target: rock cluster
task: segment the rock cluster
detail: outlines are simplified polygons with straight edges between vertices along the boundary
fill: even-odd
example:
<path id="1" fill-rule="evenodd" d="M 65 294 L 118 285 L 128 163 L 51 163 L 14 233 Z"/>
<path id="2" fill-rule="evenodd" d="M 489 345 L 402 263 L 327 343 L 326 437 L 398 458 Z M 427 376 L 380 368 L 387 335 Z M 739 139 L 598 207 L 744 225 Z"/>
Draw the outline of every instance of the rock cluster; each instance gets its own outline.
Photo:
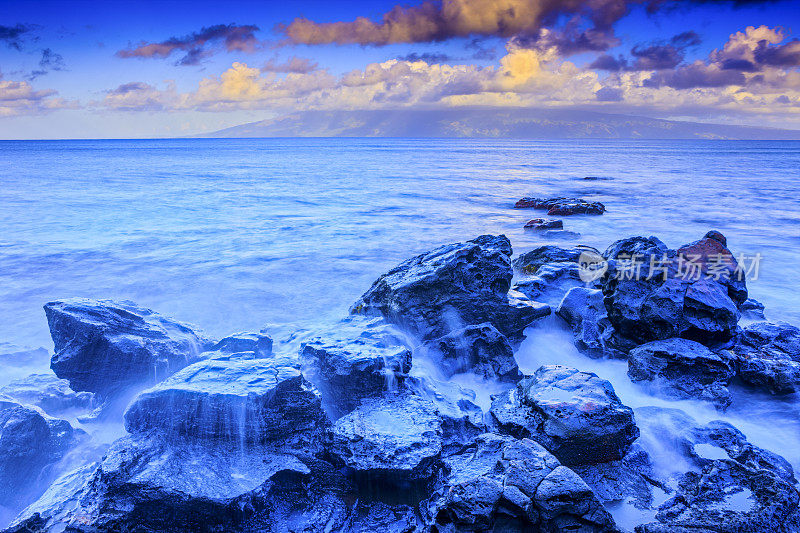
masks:
<path id="1" fill-rule="evenodd" d="M 578 214 L 601 215 L 606 211 L 605 206 L 599 202 L 592 202 L 577 198 L 558 197 L 556 198 L 545 198 L 523 197 L 513 206 L 518 209 L 528 208 L 548 210 L 548 215 L 553 216 L 568 216 Z"/>

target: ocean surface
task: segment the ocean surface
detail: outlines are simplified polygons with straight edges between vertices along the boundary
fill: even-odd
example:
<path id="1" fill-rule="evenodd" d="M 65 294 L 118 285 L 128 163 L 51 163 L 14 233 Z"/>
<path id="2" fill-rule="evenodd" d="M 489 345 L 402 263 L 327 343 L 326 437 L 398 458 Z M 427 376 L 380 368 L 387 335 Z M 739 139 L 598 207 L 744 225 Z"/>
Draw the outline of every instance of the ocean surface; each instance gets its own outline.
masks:
<path id="1" fill-rule="evenodd" d="M 518 254 L 541 244 L 588 244 L 603 250 L 614 240 L 633 235 L 656 235 L 672 248 L 700 238 L 711 228 L 723 232 L 733 253 L 759 258 L 757 279 L 747 280 L 751 296 L 765 303 L 768 319 L 800 323 L 800 141 L 569 141 L 382 139 L 196 139 L 190 140 L 0 141 L 0 344 L 52 348 L 42 305 L 53 299 L 76 296 L 129 300 L 198 326 L 213 338 L 240 331 L 308 329 L 344 316 L 351 303 L 382 273 L 408 257 L 442 244 L 468 239 L 484 233 L 506 233 Z M 517 356 L 522 370 L 531 371 L 546 361 L 567 363 L 611 379 L 623 400 L 634 407 L 650 404 L 683 406 L 699 419 L 724 418 L 733 422 L 755 442 L 786 456 L 796 467 L 800 466 L 800 420 L 797 398 L 776 399 L 749 394 L 738 399 L 724 416 L 703 405 L 654 399 L 628 381 L 620 362 L 594 361 L 576 353 L 567 333 L 554 324 L 524 343 Z M 511 208 L 521 196 L 577 196 L 605 203 L 606 215 L 564 218 L 565 229 L 582 234 L 578 240 L 548 240 L 522 226 L 539 212 Z M 4 369 L 0 384 L 31 371 L 47 369 L 45 360 L 39 368 Z"/>

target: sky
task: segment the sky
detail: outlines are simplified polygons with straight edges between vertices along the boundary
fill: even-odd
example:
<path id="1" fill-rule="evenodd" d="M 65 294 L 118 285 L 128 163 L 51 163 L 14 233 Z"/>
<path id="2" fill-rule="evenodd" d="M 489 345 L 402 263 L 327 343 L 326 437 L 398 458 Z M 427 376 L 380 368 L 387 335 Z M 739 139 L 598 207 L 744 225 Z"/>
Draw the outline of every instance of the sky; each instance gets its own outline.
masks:
<path id="1" fill-rule="evenodd" d="M 0 138 L 143 138 L 193 135 L 304 110 L 425 109 L 464 107 L 513 107 L 575 109 L 673 119 L 800 129 L 800 2 L 796 0 L 447 0 L 398 4 L 388 1 L 160 1 L 118 2 L 0 0 Z"/>

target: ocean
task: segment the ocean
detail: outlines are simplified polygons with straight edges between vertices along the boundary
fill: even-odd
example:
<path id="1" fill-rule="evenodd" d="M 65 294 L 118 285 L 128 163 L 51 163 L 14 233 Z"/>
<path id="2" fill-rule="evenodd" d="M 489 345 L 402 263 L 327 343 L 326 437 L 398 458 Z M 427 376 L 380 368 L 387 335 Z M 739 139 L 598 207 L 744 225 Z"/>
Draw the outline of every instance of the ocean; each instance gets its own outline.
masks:
<path id="1" fill-rule="evenodd" d="M 0 347 L 52 347 L 42 305 L 53 299 L 77 296 L 128 300 L 198 326 L 214 338 L 241 331 L 309 329 L 344 316 L 352 303 L 382 273 L 409 257 L 437 246 L 489 233 L 508 235 L 517 254 L 543 244 L 587 244 L 603 250 L 614 240 L 633 235 L 655 235 L 673 248 L 702 237 L 709 229 L 723 232 L 733 253 L 757 258 L 758 279 L 748 279 L 750 295 L 765 304 L 768 319 L 800 324 L 800 265 L 800 141 L 571 141 L 384 139 L 191 139 L 177 140 L 0 141 L 0 343 Z M 628 381 L 623 362 L 590 360 L 576 352 L 567 333 L 554 324 L 525 341 L 517 356 L 522 371 L 531 372 L 541 363 L 564 362 L 609 378 L 624 401 L 634 408 L 650 404 L 680 406 L 701 420 L 720 418 L 731 421 L 754 442 L 783 455 L 800 468 L 800 424 L 796 397 L 777 399 L 750 394 L 738 398 L 725 416 L 696 402 L 670 402 L 651 397 Z M 524 222 L 542 212 L 512 209 L 521 196 L 576 196 L 605 203 L 606 215 L 565 217 L 565 230 L 580 233 L 580 239 L 561 240 L 523 229 Z M 43 368 L 5 369 L 0 384 L 35 370 L 47 370 Z"/>

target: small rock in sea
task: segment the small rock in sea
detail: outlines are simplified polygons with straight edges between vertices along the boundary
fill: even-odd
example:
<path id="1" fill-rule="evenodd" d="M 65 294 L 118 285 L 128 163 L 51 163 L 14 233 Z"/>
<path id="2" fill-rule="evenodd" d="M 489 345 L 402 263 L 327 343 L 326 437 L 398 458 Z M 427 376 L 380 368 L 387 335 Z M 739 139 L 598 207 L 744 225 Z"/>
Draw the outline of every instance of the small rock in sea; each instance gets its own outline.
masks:
<path id="1" fill-rule="evenodd" d="M 765 313 L 765 305 L 753 298 L 748 298 L 740 307 L 741 317 L 742 319 L 751 320 L 764 321 L 766 320 Z"/>
<path id="2" fill-rule="evenodd" d="M 800 390 L 800 329 L 789 324 L 781 323 L 758 322 L 744 327 L 740 332 L 732 349 L 735 358 L 739 378 L 748 385 L 762 388 L 770 392 L 782 394 L 791 393 Z"/>
<path id="3" fill-rule="evenodd" d="M 546 239 L 561 240 L 573 240 L 577 239 L 581 237 L 581 233 L 565 230 L 547 230 L 542 233 L 542 237 Z"/>
<path id="4" fill-rule="evenodd" d="M 583 178 L 583 180 L 590 181 L 606 181 L 614 179 L 612 177 L 604 176 L 587 176 Z"/>
<path id="5" fill-rule="evenodd" d="M 687 339 L 673 338 L 646 343 L 630 351 L 628 359 L 628 374 L 633 381 L 645 381 L 654 382 L 656 391 L 677 399 L 700 399 L 712 402 L 717 408 L 726 409 L 732 400 L 727 387 L 728 383 L 734 376 L 735 372 L 730 359 L 712 351 L 702 344 Z"/>
<path id="6" fill-rule="evenodd" d="M 57 376 L 68 380 L 72 389 L 97 393 L 101 399 L 136 388 L 140 389 L 154 384 L 195 361 L 200 353 L 211 347 L 212 343 L 200 336 L 190 327 L 128 302 L 115 303 L 111 301 L 74 298 L 47 303 L 44 307 L 55 349 L 50 365 Z"/>
<path id="7" fill-rule="evenodd" d="M 598 202 L 593 202 L 578 198 L 559 197 L 553 198 L 542 198 L 524 197 L 518 200 L 514 206 L 516 209 L 528 208 L 548 210 L 548 215 L 553 216 L 567 216 L 579 214 L 602 215 L 606 209 L 602 203 Z"/>
<path id="8" fill-rule="evenodd" d="M 639 434 L 632 409 L 622 404 L 610 383 L 594 374 L 559 365 L 545 365 L 538 369 L 533 376 L 521 380 L 515 388 L 497 397 L 491 406 L 491 415 L 503 431 L 518 437 L 531 437 L 543 445 L 565 465 L 598 463 L 622 459 Z"/>
<path id="9" fill-rule="evenodd" d="M 94 407 L 94 394 L 87 392 L 75 392 L 69 386 L 69 382 L 52 374 L 34 374 L 11 382 L 0 389 L 0 396 L 4 395 L 21 403 L 35 405 L 51 416 L 58 416 L 69 412 L 84 411 L 91 411 Z"/>
<path id="10" fill-rule="evenodd" d="M 556 219 L 550 219 L 536 218 L 528 221 L 524 226 L 525 229 L 543 230 L 558 229 L 563 229 L 563 221 Z"/>
<path id="11" fill-rule="evenodd" d="M 453 454 L 444 459 L 448 467 L 446 476 L 427 506 L 428 520 L 435 525 L 435 531 L 483 532 L 488 531 L 580 531 L 596 533 L 609 533 L 617 530 L 613 520 L 592 491 L 575 472 L 559 463 L 557 459 L 538 443 L 526 438 L 518 440 L 493 434 L 482 434 Z"/>

